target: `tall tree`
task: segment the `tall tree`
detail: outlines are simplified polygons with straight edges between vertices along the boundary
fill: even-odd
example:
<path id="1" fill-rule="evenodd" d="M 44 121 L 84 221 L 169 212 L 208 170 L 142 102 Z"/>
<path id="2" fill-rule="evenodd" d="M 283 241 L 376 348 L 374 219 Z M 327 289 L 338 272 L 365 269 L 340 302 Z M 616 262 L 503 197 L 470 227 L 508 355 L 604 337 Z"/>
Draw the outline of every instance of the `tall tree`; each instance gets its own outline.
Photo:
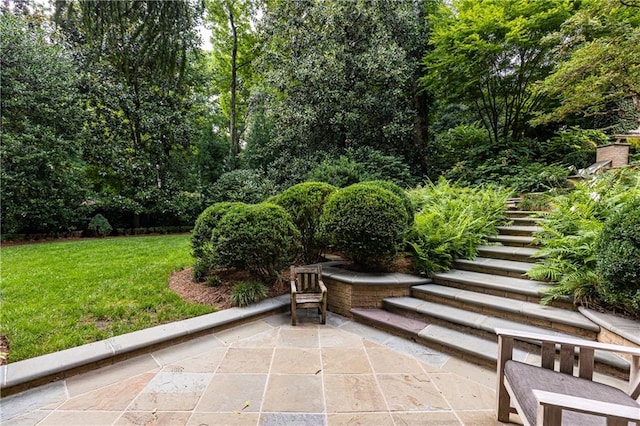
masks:
<path id="1" fill-rule="evenodd" d="M 100 205 L 107 210 L 131 213 L 136 227 L 141 213 L 152 214 L 164 220 L 170 216 L 174 205 L 172 200 L 195 190 L 196 181 L 191 174 L 190 159 L 193 153 L 193 137 L 201 131 L 193 127 L 194 95 L 200 84 L 197 67 L 192 67 L 199 48 L 199 39 L 196 29 L 204 5 L 196 0 L 182 0 L 169 2 L 120 0 L 109 2 L 57 2 L 57 21 L 76 47 L 87 114 L 90 118 L 84 152 Z"/>
<path id="2" fill-rule="evenodd" d="M 445 3 L 430 18 L 433 26 L 431 40 L 433 50 L 424 57 L 424 64 L 427 71 L 423 81 L 424 87 L 439 97 L 455 102 L 463 102 L 473 108 L 486 129 L 493 143 L 510 139 L 519 140 L 523 136 L 532 113 L 540 106 L 541 97 L 531 89 L 536 81 L 547 76 L 553 64 L 551 55 L 555 42 L 548 39 L 548 35 L 558 30 L 570 13 L 570 2 L 566 0 L 537 1 L 533 0 L 454 0 L 451 4 Z"/>
<path id="3" fill-rule="evenodd" d="M 40 27 L 44 17 L 36 15 L 13 15 L 6 9 L 0 15 L 0 72 L 2 93 L 0 110 L 1 114 L 0 172 L 1 192 L 2 233 L 30 233 L 67 231 L 79 226 L 86 194 L 81 155 L 80 137 L 83 125 L 75 66 L 68 51 L 51 43 L 53 35 Z"/>
<path id="4" fill-rule="evenodd" d="M 417 114 L 414 102 L 414 83 L 424 46 L 420 41 L 425 35 L 418 30 L 423 22 L 421 12 L 425 2 L 360 1 L 340 0 L 334 1 L 306 0 L 297 2 L 277 1 L 269 3 L 261 26 L 265 45 L 262 66 L 265 78 L 262 90 L 254 96 L 257 124 L 277 130 L 264 146 L 250 146 L 248 152 L 268 163 L 290 157 L 309 158 L 320 152 L 345 152 L 348 148 L 371 147 L 388 154 L 403 156 L 419 164 L 424 156 L 423 147 L 415 145 L 414 130 Z"/>
<path id="5" fill-rule="evenodd" d="M 561 104 L 551 112 L 537 116 L 537 122 L 559 121 L 571 116 L 617 115 L 640 126 L 640 5 L 637 1 L 585 0 L 577 13 L 569 19 L 555 37 L 563 42 L 556 49 L 558 63 L 551 75 L 546 78 L 539 88 L 541 93 L 556 97 Z M 623 106 L 625 101 L 631 101 L 635 113 L 630 114 Z"/>
<path id="6" fill-rule="evenodd" d="M 255 31 L 252 26 L 252 20 L 259 4 L 256 0 L 215 0 L 207 2 L 207 20 L 212 29 L 212 67 L 214 78 L 214 92 L 217 94 L 221 112 L 228 125 L 229 149 L 227 168 L 232 170 L 237 167 L 241 144 L 240 140 L 244 131 L 250 87 L 254 78 L 254 62 L 258 54 L 258 39 Z"/>

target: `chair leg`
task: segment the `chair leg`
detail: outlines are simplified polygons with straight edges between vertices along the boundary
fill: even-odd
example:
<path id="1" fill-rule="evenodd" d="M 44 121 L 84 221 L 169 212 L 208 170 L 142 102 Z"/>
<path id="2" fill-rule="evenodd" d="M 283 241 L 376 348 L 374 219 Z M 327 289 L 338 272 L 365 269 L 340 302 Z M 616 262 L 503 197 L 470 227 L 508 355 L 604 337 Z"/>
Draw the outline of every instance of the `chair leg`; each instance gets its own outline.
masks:
<path id="1" fill-rule="evenodd" d="M 291 308 L 291 324 L 294 326 L 298 325 L 297 324 L 297 320 L 296 309 L 295 304 L 292 303 Z"/>

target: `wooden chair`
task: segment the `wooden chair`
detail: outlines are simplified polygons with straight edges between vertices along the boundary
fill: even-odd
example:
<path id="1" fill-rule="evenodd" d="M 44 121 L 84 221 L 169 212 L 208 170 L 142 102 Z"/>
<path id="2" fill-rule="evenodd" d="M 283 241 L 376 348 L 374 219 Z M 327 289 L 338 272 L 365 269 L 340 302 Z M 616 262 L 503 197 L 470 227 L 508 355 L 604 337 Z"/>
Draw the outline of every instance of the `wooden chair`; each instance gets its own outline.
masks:
<path id="1" fill-rule="evenodd" d="M 497 329 L 499 347 L 498 352 L 497 377 L 497 416 L 499 421 L 508 423 L 510 412 L 517 412 L 525 426 L 532 425 L 544 426 L 569 425 L 626 425 L 630 422 L 640 426 L 640 348 L 633 348 L 584 340 L 501 329 Z M 630 355 L 631 359 L 629 383 L 626 393 L 614 387 L 593 381 L 594 357 L 594 350 Z M 513 360 L 514 341 L 541 342 L 541 366 L 534 366 Z M 554 371 L 557 353 L 559 356 L 558 371 Z M 578 363 L 574 374 L 574 363 L 577 359 Z"/>
<path id="2" fill-rule="evenodd" d="M 297 325 L 297 308 L 317 308 L 321 315 L 321 323 L 326 324 L 327 294 L 327 290 L 322 279 L 322 268 L 320 264 L 315 266 L 295 267 L 291 266 L 291 307 L 292 325 Z"/>

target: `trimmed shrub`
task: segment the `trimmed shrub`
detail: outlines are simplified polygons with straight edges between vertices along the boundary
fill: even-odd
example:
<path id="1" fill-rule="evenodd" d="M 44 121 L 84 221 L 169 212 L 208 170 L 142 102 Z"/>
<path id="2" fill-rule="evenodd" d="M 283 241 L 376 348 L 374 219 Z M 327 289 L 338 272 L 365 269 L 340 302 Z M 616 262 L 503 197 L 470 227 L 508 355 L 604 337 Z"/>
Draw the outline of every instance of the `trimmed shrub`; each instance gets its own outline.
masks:
<path id="1" fill-rule="evenodd" d="M 369 181 L 362 182 L 362 184 L 371 185 L 377 186 L 390 191 L 396 195 L 401 199 L 407 213 L 409 227 L 413 224 L 414 218 L 415 213 L 413 204 L 406 191 L 392 181 L 382 180 L 373 180 Z"/>
<path id="2" fill-rule="evenodd" d="M 308 175 L 308 180 L 323 182 L 342 188 L 361 181 L 366 174 L 365 168 L 363 164 L 357 162 L 350 157 L 342 156 L 337 159 L 326 159 L 316 166 Z"/>
<path id="3" fill-rule="evenodd" d="M 192 254 L 196 259 L 202 259 L 210 256 L 211 250 L 211 240 L 213 231 L 222 217 L 227 213 L 229 209 L 240 204 L 236 202 L 220 202 L 213 204 L 204 210 L 198 217 L 196 221 L 191 240 Z"/>
<path id="4" fill-rule="evenodd" d="M 596 270 L 603 280 L 596 289 L 604 301 L 612 305 L 621 307 L 633 314 L 640 315 L 640 198 L 628 203 L 619 211 L 613 215 L 606 221 L 597 243 L 596 250 Z"/>
<path id="5" fill-rule="evenodd" d="M 216 267 L 227 267 L 247 270 L 254 276 L 266 282 L 272 281 L 276 279 L 280 271 L 293 262 L 300 250 L 300 233 L 296 228 L 285 209 L 275 204 L 266 202 L 254 205 L 235 205 L 221 218 L 213 232 L 213 260 Z"/>
<path id="6" fill-rule="evenodd" d="M 246 169 L 242 169 L 224 173 L 212 186 L 210 192 L 212 202 L 222 202 L 226 201 L 233 202 L 242 202 L 250 204 L 260 203 L 275 193 L 275 184 L 261 172 L 256 170 Z"/>
<path id="7" fill-rule="evenodd" d="M 321 252 L 325 245 L 322 241 L 317 238 L 316 232 L 317 232 L 323 207 L 328 197 L 338 189 L 334 186 L 326 183 L 318 182 L 305 182 L 293 186 L 271 199 L 275 203 L 283 207 L 291 216 L 293 222 L 301 233 L 302 255 L 303 261 L 307 263 L 312 263 L 318 260 Z"/>
<path id="8" fill-rule="evenodd" d="M 100 237 L 104 237 L 110 234 L 113 229 L 108 220 L 101 214 L 96 214 L 90 221 L 88 225 L 88 229 Z"/>
<path id="9" fill-rule="evenodd" d="M 325 205 L 321 219 L 320 232 L 335 249 L 342 251 L 357 264 L 375 268 L 384 267 L 394 260 L 395 256 L 403 246 L 405 237 L 408 227 L 407 213 L 401 199 L 391 191 L 369 184 L 355 184 L 331 194 Z"/>
<path id="10" fill-rule="evenodd" d="M 231 302 L 234 306 L 243 307 L 253 304 L 265 299 L 268 295 L 268 290 L 266 286 L 259 282 L 252 281 L 235 284 L 231 291 L 230 298 Z"/>

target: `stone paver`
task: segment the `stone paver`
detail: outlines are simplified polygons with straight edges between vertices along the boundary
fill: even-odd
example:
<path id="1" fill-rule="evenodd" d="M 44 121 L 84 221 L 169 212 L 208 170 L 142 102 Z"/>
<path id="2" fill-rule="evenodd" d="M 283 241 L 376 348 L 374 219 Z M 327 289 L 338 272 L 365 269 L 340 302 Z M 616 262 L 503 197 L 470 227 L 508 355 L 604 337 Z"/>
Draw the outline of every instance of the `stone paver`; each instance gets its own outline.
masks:
<path id="1" fill-rule="evenodd" d="M 0 403 L 2 425 L 204 425 L 455 425 L 496 424 L 493 410 L 495 373 L 426 347 L 330 313 L 326 325 L 319 325 L 316 318 L 303 318 L 299 327 L 291 327 L 289 314 L 279 314 L 147 354 L 5 398 Z"/>

